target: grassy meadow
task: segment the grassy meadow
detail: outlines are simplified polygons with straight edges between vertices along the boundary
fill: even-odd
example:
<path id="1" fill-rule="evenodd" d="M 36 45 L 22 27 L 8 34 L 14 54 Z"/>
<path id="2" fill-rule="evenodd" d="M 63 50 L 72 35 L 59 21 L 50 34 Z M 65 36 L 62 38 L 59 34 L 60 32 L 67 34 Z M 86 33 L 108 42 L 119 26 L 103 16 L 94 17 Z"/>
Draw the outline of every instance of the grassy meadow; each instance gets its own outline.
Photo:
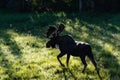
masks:
<path id="1" fill-rule="evenodd" d="M 36 13 L 38 12 L 32 13 L 20 13 L 2 12 L 1 10 L 0 15 L 0 80 L 99 80 L 99 78 L 96 72 L 94 67 L 88 58 L 86 58 L 88 65 L 85 71 L 85 73 L 81 73 L 83 66 L 80 59 L 76 57 L 71 57 L 70 60 L 69 64 L 69 68 L 65 67 L 61 67 L 59 63 L 56 58 L 60 50 L 56 49 L 48 49 L 45 47 L 46 43 L 48 40 L 45 36 L 46 30 L 48 29 L 48 25 L 57 25 L 60 23 L 64 23 L 66 27 L 62 34 L 62 35 L 67 34 L 68 34 L 72 35 L 75 40 L 79 41 L 83 41 L 89 43 L 92 47 L 93 53 L 96 61 L 100 70 L 100 74 L 103 80 L 120 80 L 120 14 L 118 13 L 113 13 L 96 14 L 92 15 L 88 14 L 70 13 L 59 12 L 57 13 Z M 66 63 L 66 56 L 65 56 L 61 58 L 61 59 L 64 64 Z"/>

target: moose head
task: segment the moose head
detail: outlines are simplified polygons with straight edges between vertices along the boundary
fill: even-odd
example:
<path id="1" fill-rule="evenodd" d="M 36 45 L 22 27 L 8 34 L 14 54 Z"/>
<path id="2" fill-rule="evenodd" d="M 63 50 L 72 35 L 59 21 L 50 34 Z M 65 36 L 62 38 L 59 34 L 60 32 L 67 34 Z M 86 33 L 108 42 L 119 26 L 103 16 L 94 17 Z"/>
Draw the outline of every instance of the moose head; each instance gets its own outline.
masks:
<path id="1" fill-rule="evenodd" d="M 64 24 L 59 24 L 58 29 L 54 26 L 49 26 L 49 28 L 46 35 L 48 39 L 49 37 L 50 40 L 46 43 L 46 47 L 49 48 L 50 47 L 55 48 L 55 46 L 57 42 L 56 42 L 58 38 L 57 38 L 63 30 L 65 28 Z M 51 36 L 52 36 L 52 37 L 51 38 Z"/>

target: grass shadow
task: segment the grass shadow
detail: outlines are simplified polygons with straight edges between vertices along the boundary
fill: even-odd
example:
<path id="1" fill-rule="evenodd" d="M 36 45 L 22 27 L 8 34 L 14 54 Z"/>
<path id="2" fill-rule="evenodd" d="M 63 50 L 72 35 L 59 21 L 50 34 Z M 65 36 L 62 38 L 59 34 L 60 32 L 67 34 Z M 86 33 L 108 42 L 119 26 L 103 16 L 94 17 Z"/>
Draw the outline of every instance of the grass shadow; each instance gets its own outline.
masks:
<path id="1" fill-rule="evenodd" d="M 70 73 L 70 76 L 75 80 L 77 80 L 77 78 L 72 71 L 68 68 L 62 68 L 63 75 L 65 80 L 69 80 L 69 78 L 68 74 L 65 73 Z"/>
<path id="2" fill-rule="evenodd" d="M 77 80 L 77 78 L 73 72 L 68 68 L 68 70 L 73 78 L 75 79 L 73 80 Z"/>
<path id="3" fill-rule="evenodd" d="M 3 42 L 5 46 L 9 46 L 8 47 L 11 52 L 11 54 L 16 55 L 14 56 L 20 57 L 22 53 L 20 48 L 16 42 L 11 36 L 11 34 L 7 33 L 7 29 L 6 31 L 0 31 L 0 39 L 3 39 Z"/>

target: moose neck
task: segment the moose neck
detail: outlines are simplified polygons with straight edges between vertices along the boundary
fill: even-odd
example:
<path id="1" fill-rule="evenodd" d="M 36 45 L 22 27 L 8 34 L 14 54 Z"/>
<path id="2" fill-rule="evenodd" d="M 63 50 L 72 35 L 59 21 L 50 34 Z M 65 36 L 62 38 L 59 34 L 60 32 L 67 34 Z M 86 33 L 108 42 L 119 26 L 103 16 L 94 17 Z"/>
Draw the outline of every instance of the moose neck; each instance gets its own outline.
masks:
<path id="1" fill-rule="evenodd" d="M 56 36 L 56 45 L 58 45 L 60 50 L 60 51 L 65 52 L 70 52 L 72 49 L 73 51 L 73 49 L 76 45 L 76 44 L 72 37 L 68 35 L 63 35 L 65 36 Z"/>

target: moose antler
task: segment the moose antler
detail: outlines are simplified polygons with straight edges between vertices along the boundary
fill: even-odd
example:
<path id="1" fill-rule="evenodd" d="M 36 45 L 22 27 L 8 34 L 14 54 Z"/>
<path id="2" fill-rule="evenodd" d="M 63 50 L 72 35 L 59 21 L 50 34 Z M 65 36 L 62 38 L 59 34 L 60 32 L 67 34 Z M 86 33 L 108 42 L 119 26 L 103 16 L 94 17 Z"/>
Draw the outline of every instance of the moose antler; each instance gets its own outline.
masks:
<path id="1" fill-rule="evenodd" d="M 64 24 L 59 24 L 58 29 L 56 29 L 56 27 L 52 25 L 48 27 L 50 28 L 48 29 L 46 34 L 48 39 L 51 35 L 55 36 L 58 35 L 62 32 L 65 27 Z M 57 30 L 57 31 L 56 32 L 56 30 Z"/>
<path id="2" fill-rule="evenodd" d="M 65 27 L 64 24 L 59 24 L 58 30 L 57 31 L 57 35 L 58 35 L 62 32 Z"/>
<path id="3" fill-rule="evenodd" d="M 49 29 L 48 29 L 46 34 L 47 36 L 48 39 L 49 37 L 52 33 L 56 31 L 56 30 L 55 26 L 49 26 Z"/>

